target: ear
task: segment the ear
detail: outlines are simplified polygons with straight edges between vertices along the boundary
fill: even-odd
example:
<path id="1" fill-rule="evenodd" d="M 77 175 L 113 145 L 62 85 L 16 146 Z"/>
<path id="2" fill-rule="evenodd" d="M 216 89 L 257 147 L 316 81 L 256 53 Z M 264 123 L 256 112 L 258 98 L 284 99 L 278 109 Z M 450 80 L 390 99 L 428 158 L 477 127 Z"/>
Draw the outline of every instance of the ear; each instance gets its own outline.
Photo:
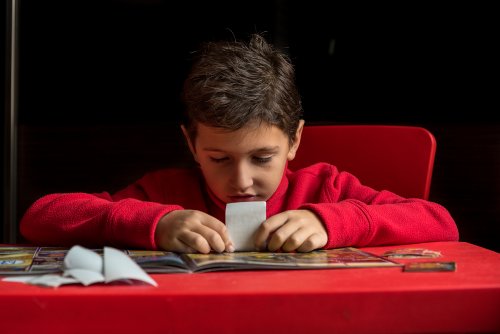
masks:
<path id="1" fill-rule="evenodd" d="M 296 132 L 295 137 L 287 155 L 288 162 L 294 159 L 297 151 L 300 145 L 301 137 L 303 129 L 305 122 L 304 120 L 300 120 Z"/>
<path id="2" fill-rule="evenodd" d="M 183 133 L 185 139 L 192 154 L 195 161 L 198 162 L 198 161 L 194 144 L 191 139 L 187 130 L 184 125 L 181 125 L 181 129 Z"/>

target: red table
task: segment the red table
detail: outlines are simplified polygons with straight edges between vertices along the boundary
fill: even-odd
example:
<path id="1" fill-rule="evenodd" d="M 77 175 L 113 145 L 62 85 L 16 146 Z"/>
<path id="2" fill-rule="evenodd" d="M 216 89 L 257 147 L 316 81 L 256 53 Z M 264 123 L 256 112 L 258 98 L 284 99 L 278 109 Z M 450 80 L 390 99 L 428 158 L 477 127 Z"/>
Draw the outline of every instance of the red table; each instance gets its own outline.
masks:
<path id="1" fill-rule="evenodd" d="M 388 249 L 416 247 L 441 251 L 443 256 L 439 260 L 457 262 L 457 272 L 408 273 L 399 268 L 372 268 L 324 270 L 214 272 L 210 273 L 151 275 L 160 284 L 157 288 L 144 285 L 102 285 L 87 287 L 77 285 L 65 286 L 55 289 L 0 281 L 0 333 L 186 333 L 381 333 L 500 332 L 500 254 L 468 243 L 458 242 L 439 242 L 413 245 L 367 248 L 363 249 L 379 255 Z"/>

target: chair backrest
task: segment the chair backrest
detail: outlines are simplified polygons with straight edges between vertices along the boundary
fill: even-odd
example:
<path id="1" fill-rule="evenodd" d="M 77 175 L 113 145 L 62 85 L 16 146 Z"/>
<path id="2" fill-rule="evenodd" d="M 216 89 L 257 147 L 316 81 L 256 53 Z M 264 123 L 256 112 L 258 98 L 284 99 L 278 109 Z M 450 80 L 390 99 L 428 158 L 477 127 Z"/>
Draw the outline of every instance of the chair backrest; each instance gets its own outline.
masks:
<path id="1" fill-rule="evenodd" d="M 319 162 L 326 162 L 337 166 L 340 171 L 347 171 L 359 178 L 362 183 L 378 190 L 388 190 L 404 197 L 428 199 L 430 188 L 436 148 L 436 140 L 430 131 L 421 127 L 411 126 L 376 125 L 312 125 L 304 127 L 301 143 L 295 159 L 289 163 L 289 167 L 294 170 Z"/>

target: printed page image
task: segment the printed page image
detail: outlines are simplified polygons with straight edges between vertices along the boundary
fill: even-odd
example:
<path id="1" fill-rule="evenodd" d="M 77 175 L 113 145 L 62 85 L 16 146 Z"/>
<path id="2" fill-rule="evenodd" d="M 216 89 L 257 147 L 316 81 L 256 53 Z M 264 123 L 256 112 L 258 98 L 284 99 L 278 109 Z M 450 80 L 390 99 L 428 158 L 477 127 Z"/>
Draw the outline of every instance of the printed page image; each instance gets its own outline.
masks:
<path id="1" fill-rule="evenodd" d="M 23 272 L 28 272 L 31 265 L 33 261 L 33 257 L 36 251 L 36 247 L 2 247 L 0 250 L 0 273 L 12 273 L 19 274 Z"/>
<path id="2" fill-rule="evenodd" d="M 33 264 L 30 270 L 32 274 L 52 273 L 63 272 L 63 260 L 67 253 L 68 249 L 61 247 L 40 247 L 35 255 L 33 260 Z"/>
<path id="3" fill-rule="evenodd" d="M 134 250 L 128 250 L 127 253 L 142 269 L 149 273 L 182 273 L 191 271 L 187 264 L 185 263 L 180 255 L 173 252 L 163 251 Z"/>

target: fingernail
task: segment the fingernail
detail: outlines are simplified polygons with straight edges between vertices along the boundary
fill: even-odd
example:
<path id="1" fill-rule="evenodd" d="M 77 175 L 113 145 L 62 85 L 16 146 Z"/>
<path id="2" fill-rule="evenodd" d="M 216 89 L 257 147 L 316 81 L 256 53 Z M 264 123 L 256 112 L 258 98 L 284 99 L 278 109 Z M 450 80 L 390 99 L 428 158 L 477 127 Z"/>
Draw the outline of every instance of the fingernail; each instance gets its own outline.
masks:
<path id="1" fill-rule="evenodd" d="M 233 245 L 231 244 L 227 246 L 227 252 L 230 252 L 231 253 L 235 251 L 235 249 Z"/>

